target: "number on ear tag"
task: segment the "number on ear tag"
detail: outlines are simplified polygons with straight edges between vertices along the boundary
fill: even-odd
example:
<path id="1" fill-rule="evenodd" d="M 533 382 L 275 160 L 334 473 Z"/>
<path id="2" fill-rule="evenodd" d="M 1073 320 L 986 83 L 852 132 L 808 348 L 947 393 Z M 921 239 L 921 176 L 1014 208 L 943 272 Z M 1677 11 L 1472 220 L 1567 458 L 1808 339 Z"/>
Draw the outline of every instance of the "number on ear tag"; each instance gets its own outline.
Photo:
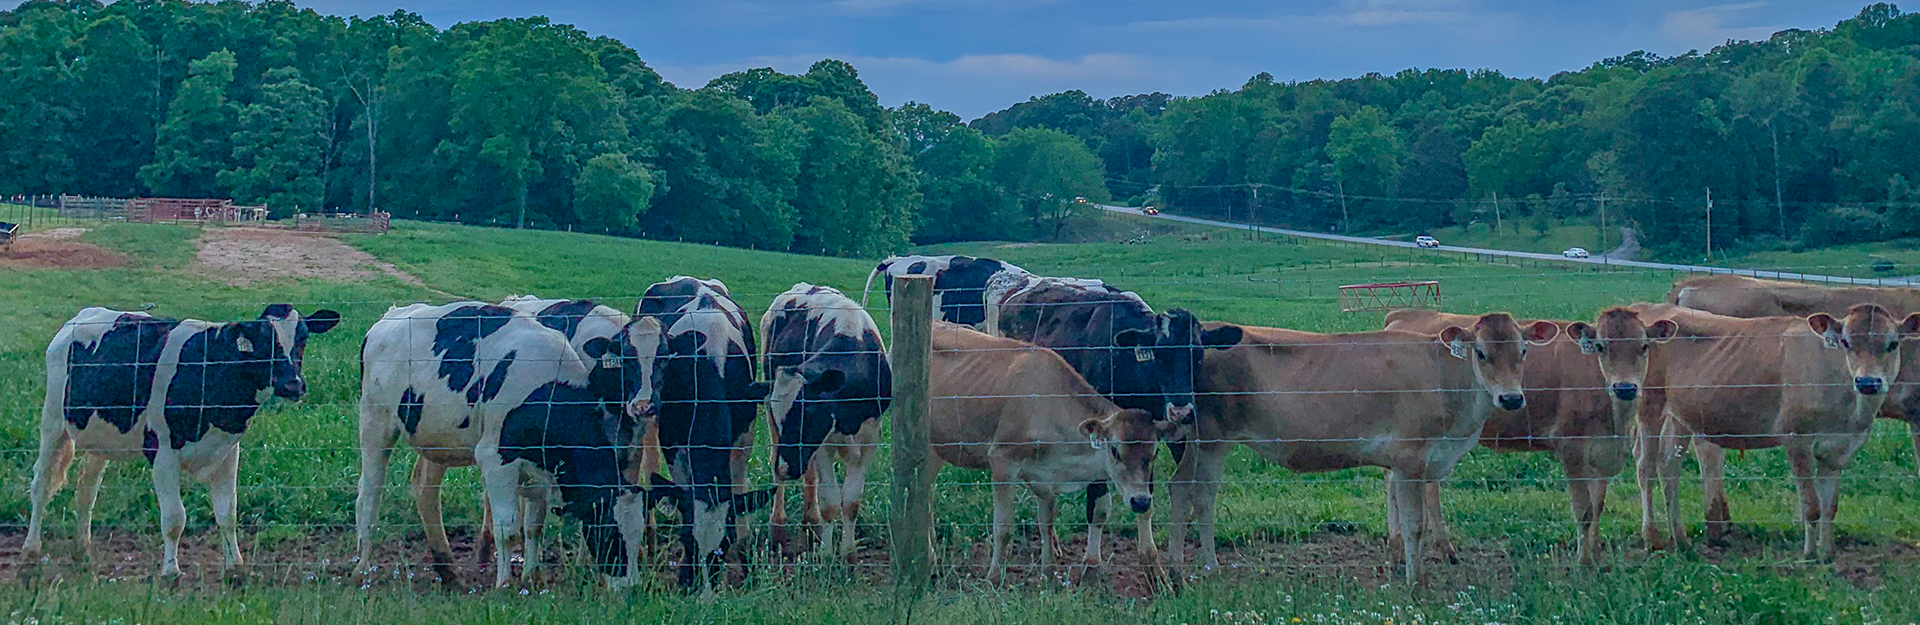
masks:
<path id="1" fill-rule="evenodd" d="M 237 338 L 236 342 L 236 346 L 239 351 L 246 352 L 251 352 L 255 350 L 252 342 L 247 337 L 242 336 Z"/>
<path id="2" fill-rule="evenodd" d="M 1137 362 L 1148 362 L 1154 360 L 1154 356 L 1152 350 L 1146 347 L 1136 347 L 1134 350 L 1134 355 Z"/>

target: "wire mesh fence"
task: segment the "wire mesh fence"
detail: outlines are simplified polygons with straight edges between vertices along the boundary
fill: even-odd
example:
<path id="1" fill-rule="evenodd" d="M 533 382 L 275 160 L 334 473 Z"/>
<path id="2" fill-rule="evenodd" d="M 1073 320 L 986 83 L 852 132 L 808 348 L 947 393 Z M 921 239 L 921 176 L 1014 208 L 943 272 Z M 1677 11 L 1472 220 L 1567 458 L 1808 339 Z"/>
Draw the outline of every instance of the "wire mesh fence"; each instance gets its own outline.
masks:
<path id="1" fill-rule="evenodd" d="M 932 414 L 976 425 L 979 419 L 1020 417 L 1028 427 L 1010 436 L 994 428 L 935 429 L 934 454 L 946 467 L 933 483 L 935 565 L 942 579 L 995 581 L 994 535 L 1007 530 L 1013 537 L 1001 562 L 1015 585 L 1103 583 L 1131 592 L 1150 592 L 1208 559 L 1179 520 L 1210 516 L 1220 565 L 1254 575 L 1337 575 L 1380 583 L 1398 579 L 1384 470 L 1395 447 L 1423 452 L 1464 442 L 1457 462 L 1411 478 L 1436 483 L 1458 564 L 1429 564 L 1441 576 L 1510 575 L 1516 559 L 1546 558 L 1575 567 L 1582 523 L 1593 523 L 1611 565 L 1628 567 L 1648 557 L 1634 496 L 1641 493 L 1634 452 L 1656 438 L 1637 407 L 1619 413 L 1610 378 L 1513 384 L 1528 397 L 1525 408 L 1501 411 L 1472 352 L 1456 357 L 1438 334 L 1342 334 L 1379 329 L 1381 316 L 1337 313 L 1339 277 L 1307 274 L 1273 277 L 1142 276 L 1111 281 L 1156 294 L 1152 303 L 1222 310 L 1205 318 L 1235 323 L 1237 311 L 1271 306 L 1231 345 L 1200 349 L 1186 375 L 1195 410 L 1192 424 L 1153 411 L 1142 429 L 1087 429 L 1087 419 L 1114 419 L 1121 405 L 1168 404 L 1164 390 L 1128 391 L 1113 367 L 1071 385 L 1019 367 L 1030 359 L 1148 362 L 1136 345 L 1111 344 L 1120 329 L 1074 316 L 1093 312 L 1074 302 L 1030 303 L 1044 318 L 1081 322 L 1087 344 L 1042 348 L 952 329 L 935 340 Z M 383 487 L 372 560 L 357 561 L 354 510 L 360 484 L 360 381 L 369 369 L 424 367 L 438 377 L 448 355 L 429 351 L 397 359 L 363 360 L 359 339 L 395 301 L 296 302 L 301 312 L 339 309 L 342 331 L 312 337 L 305 357 L 306 397 L 272 400 L 244 427 L 236 506 L 246 570 L 270 580 L 429 584 L 435 575 L 409 477 L 416 449 L 470 451 L 477 442 L 400 438 Z M 1862 393 L 1845 356 L 1809 330 L 1716 334 L 1712 340 L 1816 351 L 1758 361 L 1841 364 L 1827 377 L 1644 381 L 1646 395 L 1705 392 L 1703 402 L 1778 405 L 1781 392 L 1835 398 L 1806 422 L 1838 426 L 1814 431 L 1704 431 L 1724 447 L 1757 449 L 1800 444 L 1851 447 L 1838 474 L 1840 561 L 1920 561 L 1906 545 L 1920 530 L 1912 510 L 1920 490 L 1906 426 L 1915 385 L 1903 367 L 1889 371 L 1873 411 L 1860 412 Z M 46 564 L 21 558 L 48 374 L 33 336 L 6 336 L 0 397 L 10 425 L 0 446 L 7 504 L 0 511 L 0 577 L 28 575 L 35 566 L 78 566 L 133 578 L 158 570 L 154 490 L 144 442 L 115 449 L 81 436 L 80 448 L 116 452 L 94 507 L 95 558 L 83 564 L 76 555 L 72 480 L 46 513 Z M 741 516 L 729 583 L 780 584 L 823 575 L 848 575 L 884 584 L 890 563 L 892 416 L 869 441 L 827 440 L 813 462 L 865 456 L 862 492 L 840 493 L 841 477 L 785 479 L 786 532 L 775 532 L 761 510 Z M 1447 275 L 1449 309 L 1473 313 L 1495 310 L 1594 323 L 1595 301 L 1657 300 L 1671 273 L 1637 271 L 1598 273 L 1544 269 L 1491 276 Z M 1778 451 L 1735 452 L 1723 480 L 1735 529 L 1709 556 L 1724 561 L 1798 562 L 1802 511 L 1792 456 Z M 457 573 L 464 584 L 485 585 L 492 573 L 479 470 L 455 469 L 448 474 L 444 498 Z M 749 438 L 681 445 L 670 457 L 706 448 L 745 456 L 742 491 L 775 484 L 774 436 L 761 397 L 722 397 L 760 410 Z M 190 521 L 182 558 L 190 575 L 217 575 L 224 560 L 212 509 L 195 485 L 184 499 Z M 544 575 L 586 581 L 597 571 L 573 519 L 563 515 L 545 531 Z M 652 511 L 642 570 L 658 586 L 672 586 L 674 566 L 686 558 L 674 535 L 684 516 L 667 503 Z M 1701 522 L 1714 507 L 1691 470 L 1681 479 L 1679 518 L 1697 540 L 1716 526 Z M 814 544 L 833 517 L 834 496 L 861 503 L 850 524 L 856 538 L 844 552 Z M 1587 521 L 1569 514 L 1569 484 L 1598 488 L 1613 503 Z M 1412 404 L 1441 407 L 1415 416 L 1420 424 L 1451 423 L 1454 429 L 1374 427 Z M 268 302 L 206 306 L 208 319 L 248 320 Z M 513 367 L 597 366 L 598 357 L 519 358 Z M 1080 419 L 1019 405 L 1051 399 L 1092 405 Z M 1525 354 L 1532 363 L 1555 341 L 1598 371 L 1600 358 L 1559 335 Z M 1305 364 L 1247 363 L 1233 354 L 1304 354 Z M 1228 379 L 1231 366 L 1284 372 L 1252 383 Z M 988 365 L 939 376 L 942 359 L 980 359 Z M 287 353 L 231 358 L 234 365 L 273 365 L 295 357 Z M 778 293 L 732 293 L 750 315 Z M 1187 561 L 1167 574 L 1169 540 L 1185 540 Z M 543 449 L 630 451 L 635 439 L 609 446 L 550 444 Z M 483 378 L 502 358 L 472 355 L 464 363 Z M 884 296 L 866 306 L 884 334 L 890 312 Z M 1401 363 L 1398 377 L 1352 364 L 1383 359 Z M 814 354 L 878 358 L 883 350 L 818 349 Z M 1213 510 L 1186 509 L 1196 492 L 1216 493 Z M 1907 309 L 1869 335 L 1897 337 Z M 708 354 L 664 354 L 650 372 Z M 1568 472 L 1575 447 L 1600 468 Z M 1261 326 L 1294 326 L 1315 334 L 1265 333 Z M 1128 489 L 1144 490 L 1149 503 L 1137 514 Z M 1494 337 L 1485 347 L 1515 347 L 1522 339 Z M 1656 527 L 1664 531 L 1668 509 L 1655 500 Z M 1097 513 L 1106 516 L 1097 540 L 1087 524 Z M 1053 541 L 1031 526 L 1050 516 Z M 1087 487 L 1108 491 L 1095 512 Z M 1900 359 L 1920 344 L 1894 339 Z M 1010 500 L 1014 515 L 996 518 L 995 505 Z M 1565 429 L 1570 419 L 1613 429 Z M 593 298 L 620 307 L 638 296 Z M 630 467 L 624 484 L 648 486 Z M 1217 472 L 1198 470 L 1196 458 L 1211 459 Z M 193 306 L 164 301 L 155 313 Z M 618 413 L 597 399 L 579 405 Z M 1476 419 L 1510 427 L 1483 431 Z M 663 476 L 686 468 L 660 463 Z"/>

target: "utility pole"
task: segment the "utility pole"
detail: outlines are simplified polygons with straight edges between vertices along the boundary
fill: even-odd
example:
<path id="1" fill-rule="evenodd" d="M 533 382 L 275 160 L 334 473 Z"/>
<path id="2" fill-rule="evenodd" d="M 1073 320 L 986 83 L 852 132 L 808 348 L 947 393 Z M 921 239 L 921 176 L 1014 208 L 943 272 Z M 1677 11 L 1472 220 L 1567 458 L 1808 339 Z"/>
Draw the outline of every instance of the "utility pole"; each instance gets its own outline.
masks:
<path id="1" fill-rule="evenodd" d="M 1249 225 L 1248 236 L 1249 240 L 1255 239 L 1257 232 L 1257 208 L 1259 204 L 1258 194 L 1259 186 L 1255 184 L 1248 182 L 1251 193 L 1249 212 Z"/>
<path id="2" fill-rule="evenodd" d="M 1599 234 L 1602 253 L 1606 253 L 1608 250 L 1606 242 L 1607 238 L 1608 224 L 1606 209 L 1607 199 L 1604 191 L 1598 199 L 1599 205 L 1600 221 L 1601 221 Z"/>
<path id="3" fill-rule="evenodd" d="M 1496 190 L 1492 195 L 1493 202 L 1496 213 L 1496 226 L 1494 230 L 1496 234 L 1502 229 L 1502 220 L 1500 206 Z"/>
<path id="4" fill-rule="evenodd" d="M 1706 190 L 1706 255 L 1707 261 L 1712 262 L 1712 219 L 1713 201 L 1711 195 L 1711 189 L 1709 186 Z"/>
<path id="5" fill-rule="evenodd" d="M 1349 234 L 1350 222 L 1348 208 L 1344 192 L 1344 186 L 1342 181 L 1335 180 L 1342 214 L 1341 234 Z"/>

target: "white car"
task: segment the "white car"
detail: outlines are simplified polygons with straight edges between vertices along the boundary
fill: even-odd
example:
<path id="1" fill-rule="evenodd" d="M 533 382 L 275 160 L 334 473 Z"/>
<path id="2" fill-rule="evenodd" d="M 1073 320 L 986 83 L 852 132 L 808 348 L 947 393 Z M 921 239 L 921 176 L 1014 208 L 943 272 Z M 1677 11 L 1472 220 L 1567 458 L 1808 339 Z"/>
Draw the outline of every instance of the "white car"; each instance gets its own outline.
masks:
<path id="1" fill-rule="evenodd" d="M 1415 238 L 1416 246 L 1422 248 L 1436 248 L 1440 247 L 1440 243 L 1436 238 L 1429 236 L 1423 235 Z"/>
<path id="2" fill-rule="evenodd" d="M 1589 258 L 1590 254 L 1588 250 L 1578 247 L 1573 247 L 1562 252 L 1562 255 L 1567 258 Z"/>

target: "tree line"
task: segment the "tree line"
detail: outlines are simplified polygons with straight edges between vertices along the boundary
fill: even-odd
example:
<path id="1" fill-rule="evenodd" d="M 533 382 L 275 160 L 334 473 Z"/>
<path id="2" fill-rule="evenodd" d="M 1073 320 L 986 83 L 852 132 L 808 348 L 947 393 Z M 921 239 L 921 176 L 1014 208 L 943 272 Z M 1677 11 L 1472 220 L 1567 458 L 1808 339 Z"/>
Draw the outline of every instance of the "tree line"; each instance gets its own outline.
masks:
<path id="1" fill-rule="evenodd" d="M 912 239 L 1021 238 L 1056 232 L 1080 205 L 1073 198 L 1106 199 L 1097 158 L 1076 138 L 1052 129 L 1025 129 L 992 139 L 961 124 L 957 116 L 915 104 L 888 111 L 847 63 L 824 59 L 797 76 L 763 69 L 727 74 L 696 90 L 671 86 L 623 43 L 538 17 L 457 24 L 442 31 L 406 11 L 371 18 L 329 16 L 282 1 L 197 3 L 180 0 L 32 0 L 0 16 L 0 191 L 10 193 L 231 198 L 269 205 L 274 212 L 384 210 L 403 217 L 600 232 L 819 254 L 875 256 L 897 251 Z"/>
<path id="2" fill-rule="evenodd" d="M 913 243 L 1054 237 L 1091 202 L 1119 198 L 1178 211 L 1235 215 L 1277 225 L 1350 232 L 1400 232 L 1456 225 L 1517 229 L 1576 219 L 1638 224 L 1645 244 L 1674 256 L 1704 249 L 1709 193 L 1715 245 L 1824 245 L 1920 234 L 1920 47 L 1920 18 L 1879 3 L 1829 29 L 1795 30 L 1670 58 L 1639 51 L 1543 79 L 1507 77 L 1498 72 L 1432 69 L 1338 80 L 1282 82 L 1263 72 L 1236 88 L 1188 98 L 1153 93 L 1100 100 L 1077 91 L 1041 96 L 972 121 L 918 102 L 884 108 L 849 63 L 823 59 L 800 75 L 757 69 L 727 74 L 695 89 L 668 84 L 625 44 L 537 17 L 433 26 L 411 12 L 341 19 L 281 1 L 31 0 L 0 17 L 0 185 L 2 192 L 231 198 L 287 211 L 384 209 L 401 217 L 578 230 L 810 253 L 875 257 Z"/>
<path id="3" fill-rule="evenodd" d="M 1155 95 L 1098 100 L 1074 91 L 1034 98 L 973 122 L 989 134 L 1022 127 L 1052 128 L 1078 136 L 1103 159 L 1112 192 L 1186 211 L 1253 216 L 1266 223 L 1335 231 L 1401 232 L 1472 223 L 1518 231 L 1571 220 L 1637 223 L 1644 243 L 1670 256 L 1700 256 L 1706 249 L 1709 200 L 1714 247 L 1786 245 L 1819 246 L 1920 235 L 1920 59 L 1920 16 L 1903 14 L 1893 4 L 1874 4 L 1829 29 L 1780 31 L 1764 41 L 1732 41 L 1706 52 L 1667 57 L 1639 51 L 1543 79 L 1506 77 L 1498 72 L 1431 69 L 1337 80 L 1282 82 L 1263 72 L 1236 89 L 1188 98 Z"/>

